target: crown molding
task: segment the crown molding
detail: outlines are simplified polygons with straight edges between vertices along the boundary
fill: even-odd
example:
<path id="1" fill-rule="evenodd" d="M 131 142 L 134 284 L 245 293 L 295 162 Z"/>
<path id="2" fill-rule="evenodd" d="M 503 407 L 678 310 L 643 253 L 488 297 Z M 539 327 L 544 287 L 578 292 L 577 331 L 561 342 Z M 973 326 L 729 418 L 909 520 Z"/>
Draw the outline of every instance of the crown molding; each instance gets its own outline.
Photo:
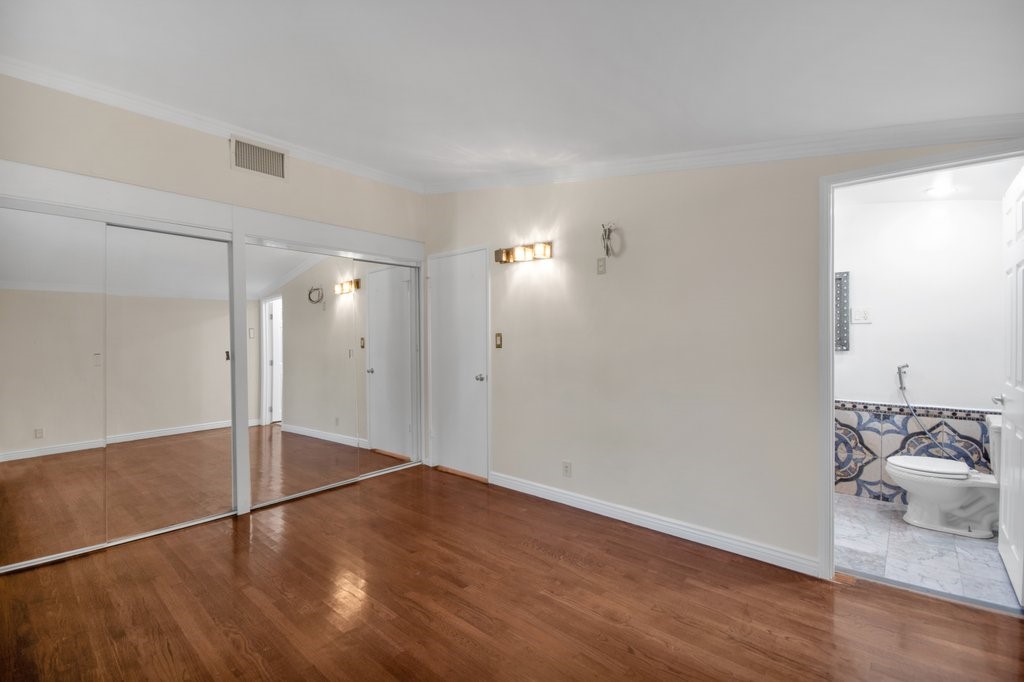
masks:
<path id="1" fill-rule="evenodd" d="M 788 138 L 780 140 L 653 156 L 639 157 L 509 173 L 485 174 L 436 182 L 421 182 L 322 153 L 253 131 L 11 58 L 0 54 L 0 73 L 39 85 L 224 138 L 240 137 L 249 141 L 285 150 L 289 156 L 422 194 L 437 194 L 476 190 L 553 184 L 705 168 L 914 147 L 1010 139 L 1024 136 L 1024 113 L 900 125 L 832 134 Z"/>
<path id="2" fill-rule="evenodd" d="M 424 183 L 423 192 L 433 194 L 486 189 L 563 183 L 722 166 L 738 165 L 891 149 L 1010 139 L 1024 136 L 1024 113 L 999 116 L 982 117 L 893 126 L 835 134 L 798 137 L 781 140 L 670 154 L 591 163 L 532 171 L 503 174 L 491 174 L 439 183 Z"/>
<path id="3" fill-rule="evenodd" d="M 423 194 L 423 184 L 407 178 L 352 162 L 216 119 L 200 115 L 146 98 L 55 71 L 0 54 L 0 74 L 73 95 L 226 139 L 234 136 L 259 144 L 285 151 L 288 156 L 311 162 L 361 177 L 395 186 Z"/>

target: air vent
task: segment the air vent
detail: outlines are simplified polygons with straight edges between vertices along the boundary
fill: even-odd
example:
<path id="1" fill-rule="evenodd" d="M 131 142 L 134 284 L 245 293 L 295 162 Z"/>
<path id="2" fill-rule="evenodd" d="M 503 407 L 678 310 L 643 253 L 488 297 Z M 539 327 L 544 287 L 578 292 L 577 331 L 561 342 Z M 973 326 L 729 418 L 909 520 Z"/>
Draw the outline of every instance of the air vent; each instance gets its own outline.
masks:
<path id="1" fill-rule="evenodd" d="M 262 147 L 240 140 L 232 139 L 234 152 L 233 157 L 234 166 L 280 178 L 285 178 L 285 154 L 281 152 Z"/>

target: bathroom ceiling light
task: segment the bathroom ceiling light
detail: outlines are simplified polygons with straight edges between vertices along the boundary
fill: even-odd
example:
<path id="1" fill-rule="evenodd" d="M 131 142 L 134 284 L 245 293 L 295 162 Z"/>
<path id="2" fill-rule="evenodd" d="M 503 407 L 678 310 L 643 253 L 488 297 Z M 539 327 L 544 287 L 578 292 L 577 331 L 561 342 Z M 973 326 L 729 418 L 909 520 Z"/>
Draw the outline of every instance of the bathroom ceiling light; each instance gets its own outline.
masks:
<path id="1" fill-rule="evenodd" d="M 338 295 L 351 293 L 360 288 L 360 279 L 351 280 L 345 281 L 335 284 L 334 291 Z"/>
<path id="2" fill-rule="evenodd" d="M 953 183 L 952 179 L 948 175 L 943 175 L 938 177 L 934 183 L 930 187 L 925 190 L 926 194 L 934 198 L 941 198 L 952 195 L 957 191 L 957 187 Z"/>

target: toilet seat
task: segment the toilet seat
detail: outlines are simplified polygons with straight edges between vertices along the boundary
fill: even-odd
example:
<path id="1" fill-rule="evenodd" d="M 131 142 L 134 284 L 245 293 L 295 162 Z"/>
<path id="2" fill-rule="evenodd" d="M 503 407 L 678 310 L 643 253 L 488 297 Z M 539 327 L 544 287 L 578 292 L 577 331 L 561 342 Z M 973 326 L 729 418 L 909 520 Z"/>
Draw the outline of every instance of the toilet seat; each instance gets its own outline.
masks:
<path id="1" fill-rule="evenodd" d="M 965 480 L 969 478 L 972 471 L 968 465 L 958 460 L 924 456 L 895 455 L 885 460 L 889 466 L 897 468 L 914 475 L 933 478 L 960 480 Z"/>

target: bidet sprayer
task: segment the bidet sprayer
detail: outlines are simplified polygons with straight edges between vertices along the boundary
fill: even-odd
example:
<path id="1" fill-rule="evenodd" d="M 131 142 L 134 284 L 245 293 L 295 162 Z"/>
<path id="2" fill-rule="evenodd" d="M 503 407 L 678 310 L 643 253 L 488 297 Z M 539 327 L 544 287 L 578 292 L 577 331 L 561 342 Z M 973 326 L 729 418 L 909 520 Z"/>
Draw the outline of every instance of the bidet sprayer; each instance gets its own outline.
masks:
<path id="1" fill-rule="evenodd" d="M 906 371 L 909 367 L 909 364 L 902 364 L 897 366 L 897 371 L 899 382 L 899 389 L 902 391 L 906 390 L 905 382 L 904 379 Z"/>

